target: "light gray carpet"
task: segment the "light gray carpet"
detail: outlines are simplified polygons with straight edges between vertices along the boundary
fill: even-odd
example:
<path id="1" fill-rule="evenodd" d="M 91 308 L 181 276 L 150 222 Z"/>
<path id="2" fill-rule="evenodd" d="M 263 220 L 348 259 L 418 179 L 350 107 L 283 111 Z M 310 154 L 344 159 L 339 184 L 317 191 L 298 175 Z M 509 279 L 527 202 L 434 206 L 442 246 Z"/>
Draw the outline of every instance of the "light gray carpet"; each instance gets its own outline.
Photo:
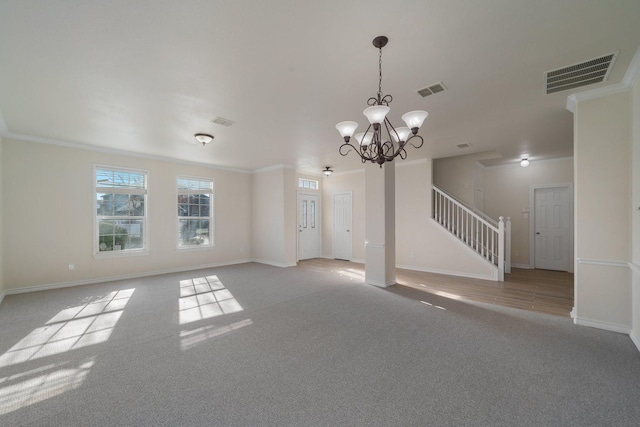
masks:
<path id="1" fill-rule="evenodd" d="M 0 310 L 0 426 L 12 426 L 431 426 L 636 426 L 640 424 L 640 354 L 627 336 L 573 325 L 569 319 L 436 297 L 401 287 L 379 289 L 333 273 L 249 264 L 5 297 Z M 210 276 L 214 292 L 199 286 L 180 292 L 180 280 Z M 200 291 L 200 300 L 189 295 Z M 197 300 L 201 308 L 191 308 Z"/>

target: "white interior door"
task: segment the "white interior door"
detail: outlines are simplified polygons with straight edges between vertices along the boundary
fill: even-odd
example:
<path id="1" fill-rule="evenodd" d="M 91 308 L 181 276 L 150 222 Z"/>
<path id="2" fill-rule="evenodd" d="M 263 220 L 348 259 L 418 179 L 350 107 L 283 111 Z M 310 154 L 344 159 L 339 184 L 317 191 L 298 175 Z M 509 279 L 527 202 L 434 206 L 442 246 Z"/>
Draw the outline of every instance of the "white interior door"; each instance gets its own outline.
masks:
<path id="1" fill-rule="evenodd" d="M 303 194 L 298 193 L 298 198 L 298 260 L 317 258 L 320 256 L 319 209 L 319 195 Z"/>
<path id="2" fill-rule="evenodd" d="M 333 248 L 333 255 L 334 259 L 351 260 L 352 256 L 352 198 L 351 193 L 334 194 L 334 225 Z"/>
<path id="3" fill-rule="evenodd" d="M 569 271 L 570 253 L 570 220 L 571 202 L 569 198 L 569 192 L 567 187 L 555 187 L 553 188 L 543 188 L 535 189 L 534 200 L 535 198 L 534 222 L 535 268 L 552 270 Z"/>

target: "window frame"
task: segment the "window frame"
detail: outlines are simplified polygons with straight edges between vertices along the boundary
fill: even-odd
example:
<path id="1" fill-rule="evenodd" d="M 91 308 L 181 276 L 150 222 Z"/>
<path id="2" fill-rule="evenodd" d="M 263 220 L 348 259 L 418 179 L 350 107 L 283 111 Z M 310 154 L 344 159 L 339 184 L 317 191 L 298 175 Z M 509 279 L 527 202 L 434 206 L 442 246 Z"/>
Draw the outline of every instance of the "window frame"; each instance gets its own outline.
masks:
<path id="1" fill-rule="evenodd" d="M 305 178 L 300 178 L 299 176 L 298 181 L 298 188 L 300 188 L 306 190 L 319 190 L 319 181 Z M 314 187 L 310 187 L 313 182 Z"/>
<path id="2" fill-rule="evenodd" d="M 205 250 L 215 248 L 215 179 L 212 177 L 208 177 L 188 175 L 176 175 L 175 182 L 175 195 L 174 199 L 175 205 L 175 212 L 174 210 L 176 225 L 176 250 L 181 251 L 192 251 Z M 205 181 L 210 183 L 209 213 L 209 217 L 186 217 L 178 215 L 179 209 L 179 195 L 205 194 L 202 189 L 194 190 L 180 190 L 178 183 L 180 179 L 194 180 L 201 181 Z M 209 224 L 209 244 L 181 245 L 180 232 L 180 228 L 181 220 L 190 218 L 193 219 L 199 219 L 208 218 Z"/>
<path id="3" fill-rule="evenodd" d="M 149 200 L 148 196 L 149 192 L 149 173 L 147 170 L 134 168 L 100 164 L 93 164 L 93 209 L 92 213 L 93 221 L 93 257 L 96 259 L 105 259 L 148 255 L 149 251 L 149 220 L 148 216 L 149 208 L 148 204 Z M 132 219 L 138 219 L 142 220 L 142 248 L 105 251 L 99 251 L 100 232 L 99 228 L 100 220 L 106 217 L 98 215 L 97 208 L 97 197 L 100 193 L 123 194 L 130 194 L 134 192 L 143 194 L 144 206 L 143 216 L 126 217 Z M 144 175 L 144 188 L 128 187 L 130 188 L 104 187 L 99 187 L 97 180 L 98 170 L 119 171 Z M 124 219 L 114 215 L 113 218 Z"/>

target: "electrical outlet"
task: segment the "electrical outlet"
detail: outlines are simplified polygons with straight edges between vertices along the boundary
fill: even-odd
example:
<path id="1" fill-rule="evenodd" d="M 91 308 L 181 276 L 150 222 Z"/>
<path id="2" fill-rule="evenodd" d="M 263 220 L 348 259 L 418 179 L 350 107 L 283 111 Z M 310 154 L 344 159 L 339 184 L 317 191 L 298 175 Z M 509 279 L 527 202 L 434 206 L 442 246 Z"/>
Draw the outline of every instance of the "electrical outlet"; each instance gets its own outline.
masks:
<path id="1" fill-rule="evenodd" d="M 70 271 L 75 269 L 75 268 L 74 264 L 71 264 L 71 262 L 68 266 L 68 268 Z"/>

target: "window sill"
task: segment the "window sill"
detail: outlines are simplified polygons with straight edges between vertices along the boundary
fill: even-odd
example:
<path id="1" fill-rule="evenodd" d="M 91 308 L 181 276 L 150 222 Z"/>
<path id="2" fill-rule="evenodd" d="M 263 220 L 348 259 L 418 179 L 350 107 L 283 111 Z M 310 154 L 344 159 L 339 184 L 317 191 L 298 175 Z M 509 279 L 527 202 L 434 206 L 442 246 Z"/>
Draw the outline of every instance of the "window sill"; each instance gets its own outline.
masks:
<path id="1" fill-rule="evenodd" d="M 95 259 L 104 259 L 123 258 L 139 256 L 145 256 L 149 254 L 148 249 L 143 249 L 141 250 L 126 250 L 112 251 L 108 251 L 97 253 L 93 255 Z"/>
<path id="2" fill-rule="evenodd" d="M 176 251 L 179 252 L 203 251 L 206 250 L 214 249 L 215 245 L 202 245 L 184 246 L 180 246 L 176 247 Z"/>

